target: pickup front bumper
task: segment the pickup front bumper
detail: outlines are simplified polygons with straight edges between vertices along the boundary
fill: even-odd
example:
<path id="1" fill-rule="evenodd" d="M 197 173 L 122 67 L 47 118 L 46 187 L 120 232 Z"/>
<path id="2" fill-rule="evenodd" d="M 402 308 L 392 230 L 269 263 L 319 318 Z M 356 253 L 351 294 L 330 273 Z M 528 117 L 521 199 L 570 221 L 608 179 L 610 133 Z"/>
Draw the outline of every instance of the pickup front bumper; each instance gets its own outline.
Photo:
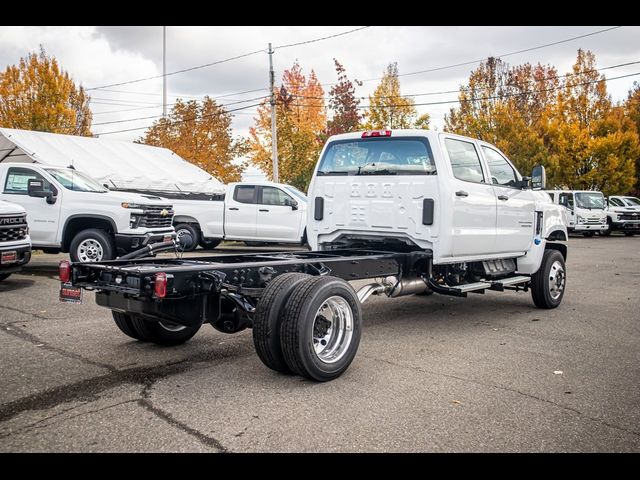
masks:
<path id="1" fill-rule="evenodd" d="M 23 265 L 27 264 L 30 260 L 31 256 L 31 250 L 32 250 L 30 245 L 15 246 L 7 247 L 4 246 L 0 247 L 0 273 L 13 273 L 19 271 Z M 2 252 L 12 252 L 15 251 L 17 256 L 17 261 L 5 264 L 1 262 Z"/>
<path id="2" fill-rule="evenodd" d="M 174 231 L 169 231 L 160 233 L 152 232 L 140 235 L 124 234 L 115 234 L 116 247 L 119 254 L 126 253 L 136 250 L 150 244 L 171 240 L 176 238 L 176 235 Z"/>

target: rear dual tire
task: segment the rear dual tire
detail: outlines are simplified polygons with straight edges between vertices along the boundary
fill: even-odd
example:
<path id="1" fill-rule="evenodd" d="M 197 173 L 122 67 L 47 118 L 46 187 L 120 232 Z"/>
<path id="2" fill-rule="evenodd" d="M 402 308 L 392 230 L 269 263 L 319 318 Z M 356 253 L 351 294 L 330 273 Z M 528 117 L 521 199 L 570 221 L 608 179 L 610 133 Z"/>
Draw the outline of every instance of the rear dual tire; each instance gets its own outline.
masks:
<path id="1" fill-rule="evenodd" d="M 126 335 L 140 341 L 153 343 L 163 346 L 174 346 L 184 343 L 193 337 L 202 325 L 186 326 L 163 320 L 157 321 L 147 320 L 137 316 L 116 311 L 112 311 L 112 316 L 117 327 Z"/>

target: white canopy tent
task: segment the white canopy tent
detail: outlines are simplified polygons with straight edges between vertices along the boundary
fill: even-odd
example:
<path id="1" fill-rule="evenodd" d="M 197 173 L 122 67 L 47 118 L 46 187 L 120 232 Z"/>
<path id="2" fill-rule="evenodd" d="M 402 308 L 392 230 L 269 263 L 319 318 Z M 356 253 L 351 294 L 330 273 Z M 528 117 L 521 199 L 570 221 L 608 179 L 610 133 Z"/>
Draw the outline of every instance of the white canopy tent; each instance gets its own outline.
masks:
<path id="1" fill-rule="evenodd" d="M 70 167 L 87 174 L 102 183 L 121 190 L 146 190 L 176 192 L 194 192 L 210 194 L 219 194 L 224 192 L 224 185 L 205 171 L 183 159 L 169 149 L 115 140 L 67 135 L 5 128 L 0 128 L 0 162 L 4 161 L 34 163 L 60 167 Z"/>

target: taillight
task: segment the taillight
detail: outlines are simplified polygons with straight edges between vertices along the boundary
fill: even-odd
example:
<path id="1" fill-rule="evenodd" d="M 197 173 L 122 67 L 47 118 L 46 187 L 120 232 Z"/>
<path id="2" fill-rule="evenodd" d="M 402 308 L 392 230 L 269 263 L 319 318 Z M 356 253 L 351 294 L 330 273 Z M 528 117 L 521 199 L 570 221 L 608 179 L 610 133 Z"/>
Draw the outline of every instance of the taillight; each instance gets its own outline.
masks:
<path id="1" fill-rule="evenodd" d="M 155 274 L 154 281 L 154 288 L 155 296 L 159 298 L 164 298 L 167 293 L 167 276 L 165 272 L 160 272 Z"/>
<path id="2" fill-rule="evenodd" d="M 69 261 L 67 260 L 61 260 L 59 263 L 59 273 L 60 281 L 64 283 L 70 282 L 71 278 L 71 265 Z"/>
<path id="3" fill-rule="evenodd" d="M 387 137 L 391 136 L 392 131 L 390 130 L 375 130 L 373 131 L 366 131 L 362 133 L 361 138 L 376 137 Z"/>

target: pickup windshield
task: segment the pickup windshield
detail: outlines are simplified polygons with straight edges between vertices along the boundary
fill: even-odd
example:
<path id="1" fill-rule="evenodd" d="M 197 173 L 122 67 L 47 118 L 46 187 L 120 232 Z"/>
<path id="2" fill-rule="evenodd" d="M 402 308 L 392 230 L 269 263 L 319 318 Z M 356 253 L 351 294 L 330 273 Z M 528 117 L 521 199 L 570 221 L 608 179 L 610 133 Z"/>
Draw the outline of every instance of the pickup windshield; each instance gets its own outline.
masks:
<path id="1" fill-rule="evenodd" d="M 427 139 L 406 137 L 386 138 L 371 138 L 335 141 L 327 147 L 321 160 L 317 175 L 433 175 L 437 173 L 431 149 Z"/>
<path id="2" fill-rule="evenodd" d="M 76 191 L 87 192 L 106 193 L 108 190 L 89 177 L 77 171 L 69 169 L 45 169 L 50 174 L 64 187 L 70 190 Z"/>
<path id="3" fill-rule="evenodd" d="M 640 199 L 639 199 L 635 197 L 623 197 L 624 202 L 629 206 L 635 207 L 640 206 Z"/>
<path id="4" fill-rule="evenodd" d="M 306 203 L 307 202 L 307 198 L 305 194 L 303 192 L 292 186 L 288 185 L 289 186 L 285 186 L 285 189 L 295 197 L 300 200 Z"/>
<path id="5" fill-rule="evenodd" d="M 605 203 L 603 194 L 599 192 L 581 192 L 575 194 L 576 203 L 579 208 L 594 209 L 605 209 Z"/>

